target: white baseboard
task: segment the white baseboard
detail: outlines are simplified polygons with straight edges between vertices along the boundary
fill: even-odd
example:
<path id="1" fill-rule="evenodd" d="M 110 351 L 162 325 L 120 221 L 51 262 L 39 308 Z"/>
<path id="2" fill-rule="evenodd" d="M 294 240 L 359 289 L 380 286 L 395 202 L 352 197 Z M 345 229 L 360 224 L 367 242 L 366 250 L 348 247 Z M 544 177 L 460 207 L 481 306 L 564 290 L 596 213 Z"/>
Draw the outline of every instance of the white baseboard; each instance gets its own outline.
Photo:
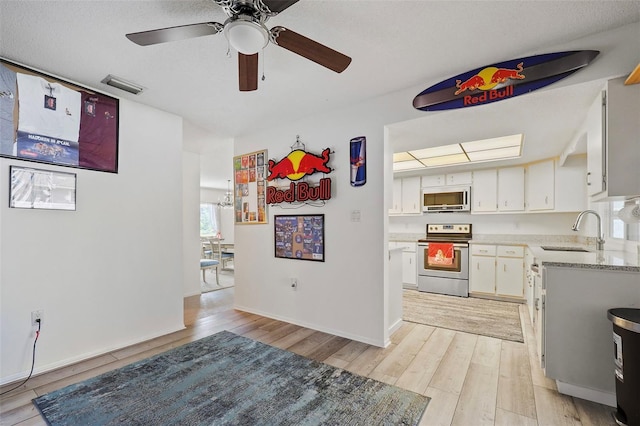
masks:
<path id="1" fill-rule="evenodd" d="M 45 373 L 83 361 L 112 352 L 137 344 L 173 333 L 185 329 L 184 324 L 181 327 L 173 328 L 146 336 L 145 336 L 113 346 L 75 356 L 42 366 L 34 368 L 33 377 Z M 8 376 L 0 378 L 0 386 L 10 383 L 16 382 L 20 380 L 24 380 L 28 375 L 29 371 L 25 371 Z"/>
<path id="2" fill-rule="evenodd" d="M 403 322 L 404 321 L 400 318 L 390 327 L 389 328 L 388 333 L 389 331 L 389 336 L 390 336 L 394 333 L 402 326 Z"/>
<path id="3" fill-rule="evenodd" d="M 271 313 L 258 310 L 246 307 L 236 304 L 234 304 L 234 309 L 274 319 L 290 323 L 296 325 L 327 333 L 357 341 L 375 346 L 384 348 L 388 343 L 383 340 L 379 340 L 344 332 L 340 330 L 333 329 L 331 328 L 309 323 L 295 319 L 289 318 Z"/>
<path id="4" fill-rule="evenodd" d="M 615 393 L 610 393 L 587 388 L 561 382 L 556 379 L 557 388 L 560 393 L 576 397 L 590 401 L 595 402 L 613 407 L 617 407 L 616 397 Z"/>

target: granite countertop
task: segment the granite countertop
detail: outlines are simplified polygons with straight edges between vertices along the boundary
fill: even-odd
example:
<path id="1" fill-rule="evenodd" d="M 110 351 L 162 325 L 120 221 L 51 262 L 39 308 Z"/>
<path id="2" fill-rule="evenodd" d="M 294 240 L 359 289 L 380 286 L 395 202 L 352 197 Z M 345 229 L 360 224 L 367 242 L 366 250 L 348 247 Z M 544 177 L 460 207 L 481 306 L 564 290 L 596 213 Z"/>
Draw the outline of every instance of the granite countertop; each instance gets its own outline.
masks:
<path id="1" fill-rule="evenodd" d="M 570 244 L 563 244 L 563 246 L 575 246 L 591 250 L 587 252 L 555 251 L 549 251 L 542 249 L 540 245 L 528 245 L 534 256 L 542 266 L 565 267 L 635 272 L 640 273 L 640 258 L 638 254 L 617 250 L 610 250 L 596 251 L 591 247 L 582 245 Z"/>
<path id="2" fill-rule="evenodd" d="M 591 269 L 624 271 L 640 273 L 640 254 L 626 251 L 606 249 L 602 251 L 595 251 L 595 238 L 570 235 L 501 235 L 475 234 L 469 244 L 516 245 L 529 247 L 537 261 L 543 266 L 582 268 Z M 389 241 L 408 241 L 415 242 L 419 239 L 424 238 L 424 234 L 402 233 L 389 233 Z M 585 248 L 589 252 L 553 251 L 543 250 L 540 246 L 555 246 Z"/>

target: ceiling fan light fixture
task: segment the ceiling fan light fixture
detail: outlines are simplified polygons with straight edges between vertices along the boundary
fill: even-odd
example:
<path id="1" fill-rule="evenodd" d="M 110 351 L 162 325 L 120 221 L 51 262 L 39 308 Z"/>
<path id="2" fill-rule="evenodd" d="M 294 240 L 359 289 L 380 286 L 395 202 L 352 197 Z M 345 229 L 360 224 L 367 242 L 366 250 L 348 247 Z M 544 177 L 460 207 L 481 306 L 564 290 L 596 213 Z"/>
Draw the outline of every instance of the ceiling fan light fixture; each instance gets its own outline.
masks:
<path id="1" fill-rule="evenodd" d="M 245 15 L 241 15 L 236 18 L 232 18 L 225 23 L 224 30 L 225 36 L 233 48 L 240 53 L 247 55 L 252 55 L 263 49 L 267 44 L 269 40 L 269 32 L 265 26 L 253 18 Z"/>

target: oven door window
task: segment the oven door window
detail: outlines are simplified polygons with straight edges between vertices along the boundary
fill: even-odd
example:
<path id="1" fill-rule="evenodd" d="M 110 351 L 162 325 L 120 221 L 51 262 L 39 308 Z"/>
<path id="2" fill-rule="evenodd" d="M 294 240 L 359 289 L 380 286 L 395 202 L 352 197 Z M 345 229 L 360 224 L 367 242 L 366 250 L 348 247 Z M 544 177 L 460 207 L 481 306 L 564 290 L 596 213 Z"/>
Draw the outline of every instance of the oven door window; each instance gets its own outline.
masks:
<path id="1" fill-rule="evenodd" d="M 459 249 L 454 249 L 453 254 L 453 261 L 449 264 L 437 263 L 433 258 L 429 257 L 429 252 L 428 248 L 423 250 L 424 262 L 424 270 L 437 270 L 455 272 L 461 272 L 461 253 Z"/>
<path id="2" fill-rule="evenodd" d="M 465 201 L 464 198 L 464 192 L 460 191 L 455 192 L 427 193 L 423 194 L 425 206 L 456 205 L 463 205 Z"/>

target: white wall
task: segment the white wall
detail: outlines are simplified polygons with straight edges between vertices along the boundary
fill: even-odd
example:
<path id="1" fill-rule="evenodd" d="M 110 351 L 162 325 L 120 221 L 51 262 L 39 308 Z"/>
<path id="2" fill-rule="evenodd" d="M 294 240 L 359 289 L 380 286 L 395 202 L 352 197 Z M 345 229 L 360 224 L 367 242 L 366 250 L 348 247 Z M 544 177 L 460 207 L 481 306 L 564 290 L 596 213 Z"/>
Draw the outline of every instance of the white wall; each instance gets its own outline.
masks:
<path id="1" fill-rule="evenodd" d="M 425 114 L 414 109 L 411 104 L 412 98 L 426 86 L 420 85 L 343 109 L 290 123 L 283 127 L 235 139 L 235 155 L 266 149 L 270 158 L 280 159 L 288 153 L 296 135 L 300 135 L 308 150 L 316 153 L 329 146 L 334 152 L 331 164 L 336 170 L 329 175 L 333 181 L 333 198 L 322 208 L 303 207 L 293 211 L 270 207 L 268 225 L 237 226 L 235 230 L 236 254 L 235 262 L 236 302 L 237 308 L 381 346 L 388 342 L 388 331 L 385 325 L 386 303 L 389 281 L 387 277 L 387 230 L 389 222 L 386 213 L 390 205 L 391 181 L 389 149 L 386 145 L 385 125 L 419 117 Z M 273 239 L 273 213 L 324 213 L 326 222 L 326 261 L 322 263 L 279 259 L 274 258 Z M 565 44 L 562 49 L 544 49 L 548 51 L 570 49 L 599 48 L 605 52 L 589 68 L 561 81 L 562 85 L 582 83 L 587 75 L 591 80 L 624 73 L 632 61 L 624 53 L 634 52 L 638 48 L 629 37 L 637 33 L 639 26 L 635 25 L 623 29 Z M 367 137 L 367 152 L 368 182 L 363 188 L 352 188 L 349 184 L 348 140 L 361 134 Z M 540 224 L 539 220 L 516 219 L 513 223 L 513 230 L 523 227 L 532 232 L 542 229 L 563 230 L 570 216 L 565 214 L 561 220 Z M 487 232 L 502 228 L 500 218 L 486 220 L 481 227 Z M 361 210 L 361 223 L 350 222 L 351 210 Z M 291 276 L 298 278 L 299 288 L 294 292 L 289 285 Z"/>
<path id="2" fill-rule="evenodd" d="M 182 206 L 183 214 L 183 291 L 185 297 L 199 294 L 201 293 L 199 261 L 201 248 L 200 243 L 199 231 L 200 227 L 199 206 L 200 158 L 198 154 L 184 151 L 182 160 L 183 172 L 183 202 Z"/>
<path id="3" fill-rule="evenodd" d="M 49 166 L 0 158 L 0 251 L 3 255 L 0 259 L 0 382 L 5 383 L 26 376 L 30 367 L 34 332 L 30 319 L 31 310 L 44 310 L 42 333 L 39 338 L 35 372 L 40 372 L 183 328 L 183 308 L 182 121 L 180 117 L 125 100 L 120 100 L 119 174 L 114 174 Z M 77 212 L 8 209 L 8 170 L 10 164 L 77 173 Z"/>

